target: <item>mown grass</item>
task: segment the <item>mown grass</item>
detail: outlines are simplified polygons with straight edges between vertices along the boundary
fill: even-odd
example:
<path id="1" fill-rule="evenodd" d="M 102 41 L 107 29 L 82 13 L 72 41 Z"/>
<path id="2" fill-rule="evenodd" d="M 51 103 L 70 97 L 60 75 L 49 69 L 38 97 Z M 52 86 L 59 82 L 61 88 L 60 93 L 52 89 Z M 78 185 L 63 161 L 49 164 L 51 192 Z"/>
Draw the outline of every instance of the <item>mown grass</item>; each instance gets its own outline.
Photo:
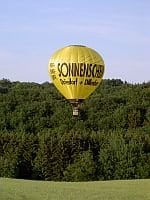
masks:
<path id="1" fill-rule="evenodd" d="M 20 180 L 4 178 L 0 178 L 0 200 L 150 200 L 150 180 L 142 180 L 110 181 L 84 182 L 58 182 L 38 181 Z"/>

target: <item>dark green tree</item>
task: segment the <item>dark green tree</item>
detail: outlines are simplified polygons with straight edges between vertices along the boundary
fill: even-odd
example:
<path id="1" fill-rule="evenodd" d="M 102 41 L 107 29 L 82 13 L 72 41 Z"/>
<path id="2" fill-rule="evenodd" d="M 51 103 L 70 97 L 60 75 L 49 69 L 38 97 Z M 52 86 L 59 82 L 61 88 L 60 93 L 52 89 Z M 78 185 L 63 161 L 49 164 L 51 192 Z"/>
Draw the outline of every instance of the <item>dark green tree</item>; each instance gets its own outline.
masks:
<path id="1" fill-rule="evenodd" d="M 77 156 L 77 157 L 72 164 L 68 165 L 68 166 L 64 172 L 64 180 L 69 181 L 90 181 L 95 179 L 95 175 L 96 167 L 95 162 L 93 160 L 93 156 L 91 151 L 85 151 Z"/>

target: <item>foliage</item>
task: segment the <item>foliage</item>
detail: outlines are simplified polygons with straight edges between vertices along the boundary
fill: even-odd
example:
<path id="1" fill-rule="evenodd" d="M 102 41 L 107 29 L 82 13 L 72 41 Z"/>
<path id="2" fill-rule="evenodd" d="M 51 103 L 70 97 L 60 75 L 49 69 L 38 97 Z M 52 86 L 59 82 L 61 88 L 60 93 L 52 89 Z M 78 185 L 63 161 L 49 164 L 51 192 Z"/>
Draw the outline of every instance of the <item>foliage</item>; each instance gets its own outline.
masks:
<path id="1" fill-rule="evenodd" d="M 150 178 L 150 83 L 134 84 L 125 83 L 119 79 L 108 80 L 104 80 L 101 86 L 81 105 L 80 114 L 78 118 L 73 118 L 71 107 L 68 101 L 63 98 L 51 83 L 43 83 L 43 84 L 20 82 L 12 82 L 6 79 L 0 80 L 0 177 L 9 177 L 29 179 L 51 180 L 60 181 L 79 181 L 123 179 L 146 178 Z"/>
<path id="2" fill-rule="evenodd" d="M 84 153 L 83 151 L 81 155 L 80 153 L 76 159 L 75 159 L 73 164 L 68 165 L 68 166 L 64 172 L 64 180 L 69 181 L 87 181 L 94 180 L 95 176 L 95 168 L 96 170 L 95 164 L 93 160 L 93 156 L 91 151 L 85 151 Z"/>

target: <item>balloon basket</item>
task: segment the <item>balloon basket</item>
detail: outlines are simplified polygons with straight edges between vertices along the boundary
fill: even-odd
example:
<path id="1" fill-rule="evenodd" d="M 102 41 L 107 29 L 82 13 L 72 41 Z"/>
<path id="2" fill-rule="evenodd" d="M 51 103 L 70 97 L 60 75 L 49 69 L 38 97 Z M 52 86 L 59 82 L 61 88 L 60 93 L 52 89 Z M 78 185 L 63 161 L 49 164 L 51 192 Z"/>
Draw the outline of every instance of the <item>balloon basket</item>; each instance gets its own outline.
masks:
<path id="1" fill-rule="evenodd" d="M 78 99 L 73 99 L 69 100 L 72 106 L 73 113 L 72 113 L 74 117 L 76 117 L 80 114 L 79 113 L 81 102 L 84 100 Z"/>
<path id="2" fill-rule="evenodd" d="M 79 111 L 78 107 L 73 107 L 73 116 L 78 116 L 79 115 Z"/>

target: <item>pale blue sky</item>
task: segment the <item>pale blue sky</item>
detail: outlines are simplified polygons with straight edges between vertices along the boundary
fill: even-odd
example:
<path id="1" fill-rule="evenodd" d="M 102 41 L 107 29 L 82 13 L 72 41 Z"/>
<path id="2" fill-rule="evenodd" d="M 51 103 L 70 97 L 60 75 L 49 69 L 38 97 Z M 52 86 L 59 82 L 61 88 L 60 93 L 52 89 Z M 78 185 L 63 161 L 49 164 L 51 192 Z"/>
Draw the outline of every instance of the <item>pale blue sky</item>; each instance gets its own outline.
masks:
<path id="1" fill-rule="evenodd" d="M 133 83 L 145 82 L 150 81 L 150 0 L 127 0 L 123 1 L 119 0 L 61 0 L 0 0 L 0 79 L 5 78 L 15 81 L 36 82 L 41 83 L 49 80 L 48 71 L 48 62 L 51 55 L 58 49 L 71 44 L 80 44 L 85 45 L 94 49 L 102 55 L 106 66 L 104 78 L 107 79 L 118 78 Z"/>

